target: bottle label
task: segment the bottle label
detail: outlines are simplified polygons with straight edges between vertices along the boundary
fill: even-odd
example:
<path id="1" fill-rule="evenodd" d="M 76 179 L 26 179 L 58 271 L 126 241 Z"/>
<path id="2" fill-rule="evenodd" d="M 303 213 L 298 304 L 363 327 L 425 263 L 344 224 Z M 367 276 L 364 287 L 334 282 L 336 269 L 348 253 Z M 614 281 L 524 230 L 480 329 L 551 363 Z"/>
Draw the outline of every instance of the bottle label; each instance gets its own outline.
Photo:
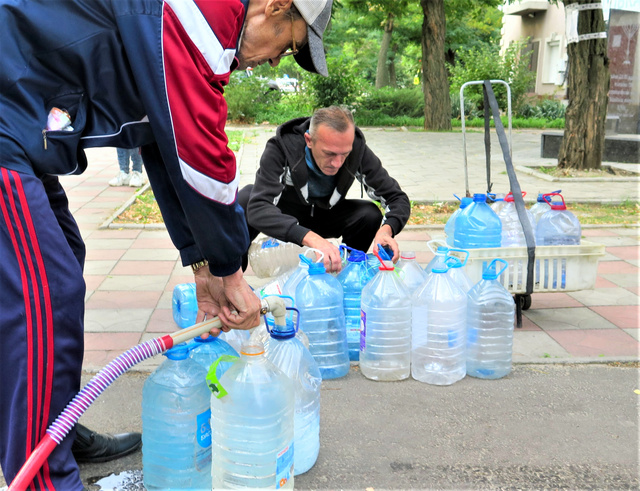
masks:
<path id="1" fill-rule="evenodd" d="M 276 489 L 280 489 L 284 487 L 287 482 L 294 476 L 294 444 L 293 441 L 278 453 L 276 463 Z"/>
<path id="2" fill-rule="evenodd" d="M 201 471 L 210 470 L 211 466 L 211 456 L 212 452 L 211 445 L 212 440 L 211 435 L 210 418 L 211 420 L 211 410 L 209 409 L 204 412 L 196 416 L 196 440 L 198 444 L 197 450 L 195 456 L 195 467 L 197 471 Z"/>
<path id="3" fill-rule="evenodd" d="M 279 242 L 278 240 L 274 238 L 270 238 L 262 243 L 261 248 L 262 249 L 277 247 L 281 244 Z"/>
<path id="4" fill-rule="evenodd" d="M 364 350 L 366 346 L 366 313 L 362 310 L 361 309 L 360 322 L 360 351 L 364 351 Z"/>

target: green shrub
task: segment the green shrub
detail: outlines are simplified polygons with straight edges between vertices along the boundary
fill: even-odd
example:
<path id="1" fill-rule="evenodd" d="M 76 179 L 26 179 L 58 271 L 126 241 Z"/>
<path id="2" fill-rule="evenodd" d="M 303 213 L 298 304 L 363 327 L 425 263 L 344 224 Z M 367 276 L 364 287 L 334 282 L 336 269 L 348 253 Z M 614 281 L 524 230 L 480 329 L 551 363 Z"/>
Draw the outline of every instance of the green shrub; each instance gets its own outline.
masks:
<path id="1" fill-rule="evenodd" d="M 399 116 L 403 117 L 416 118 L 423 117 L 424 113 L 424 96 L 420 87 L 410 88 L 399 88 L 385 87 L 377 89 L 372 87 L 363 94 L 357 98 L 358 104 L 358 111 L 362 111 L 370 113 L 378 112 L 382 115 L 393 117 Z"/>
<path id="2" fill-rule="evenodd" d="M 281 93 L 277 90 L 273 90 L 268 87 L 268 80 L 256 76 L 248 77 L 242 72 L 233 75 L 229 84 L 225 90 L 225 98 L 227 102 L 228 110 L 228 119 L 232 121 L 239 122 L 250 123 L 255 121 L 257 115 L 269 107 L 276 106 L 281 97 Z"/>
<path id="3" fill-rule="evenodd" d="M 465 121 L 469 119 L 482 117 L 482 112 L 478 108 L 474 102 L 475 101 L 465 98 L 464 102 L 465 106 Z M 450 92 L 451 110 L 451 118 L 459 120 L 461 119 L 460 102 L 460 96 L 459 92 Z"/>
<path id="4" fill-rule="evenodd" d="M 362 81 L 355 74 L 351 72 L 349 62 L 343 57 L 337 58 L 332 58 L 327 60 L 329 76 L 325 77 L 318 75 L 308 77 L 308 88 L 315 101 L 315 107 L 319 108 L 326 107 L 333 105 L 345 105 L 351 107 L 355 104 L 356 95 L 361 92 Z"/>
<path id="5" fill-rule="evenodd" d="M 524 103 L 519 107 L 518 114 L 519 116 L 527 118 L 534 117 L 543 118 L 547 120 L 552 120 L 564 118 L 566 109 L 563 103 L 556 99 L 547 98 L 539 102 L 532 101 Z"/>

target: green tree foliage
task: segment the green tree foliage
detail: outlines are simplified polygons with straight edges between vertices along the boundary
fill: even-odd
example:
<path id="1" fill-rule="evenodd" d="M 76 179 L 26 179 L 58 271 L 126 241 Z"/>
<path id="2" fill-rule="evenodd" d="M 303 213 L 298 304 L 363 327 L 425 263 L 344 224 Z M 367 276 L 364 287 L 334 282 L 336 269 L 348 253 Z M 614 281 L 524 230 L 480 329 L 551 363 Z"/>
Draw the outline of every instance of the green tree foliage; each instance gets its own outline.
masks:
<path id="1" fill-rule="evenodd" d="M 332 105 L 342 105 L 353 106 L 356 97 L 362 90 L 362 85 L 361 81 L 355 74 L 346 56 L 327 60 L 329 73 L 329 77 L 315 76 L 308 77 L 308 88 L 315 102 L 315 107 L 326 107 Z"/>

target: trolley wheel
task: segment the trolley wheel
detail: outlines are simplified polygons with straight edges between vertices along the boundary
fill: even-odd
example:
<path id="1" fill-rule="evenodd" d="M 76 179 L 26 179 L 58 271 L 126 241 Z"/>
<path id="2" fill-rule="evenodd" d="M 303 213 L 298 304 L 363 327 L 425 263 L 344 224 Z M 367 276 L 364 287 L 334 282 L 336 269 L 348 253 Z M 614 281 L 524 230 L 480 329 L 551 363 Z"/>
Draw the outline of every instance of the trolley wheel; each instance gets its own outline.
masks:
<path id="1" fill-rule="evenodd" d="M 529 294 L 516 294 L 515 297 L 516 304 L 520 306 L 521 310 L 528 310 L 531 306 L 532 302 L 531 295 Z"/>

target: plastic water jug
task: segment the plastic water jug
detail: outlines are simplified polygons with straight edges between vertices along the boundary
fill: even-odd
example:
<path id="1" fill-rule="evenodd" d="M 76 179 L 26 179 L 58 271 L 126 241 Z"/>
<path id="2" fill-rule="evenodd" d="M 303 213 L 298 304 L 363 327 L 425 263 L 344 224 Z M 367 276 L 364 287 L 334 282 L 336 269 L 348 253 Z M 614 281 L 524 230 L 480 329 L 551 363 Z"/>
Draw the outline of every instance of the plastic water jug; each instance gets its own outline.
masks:
<path id="1" fill-rule="evenodd" d="M 309 339 L 309 349 L 319 367 L 323 380 L 342 377 L 348 373 L 350 367 L 347 340 L 342 287 L 339 281 L 331 275 L 327 274 L 323 263 L 311 263 L 309 267 L 309 274 L 297 285 L 295 298 L 297 307 L 300 313 L 300 327 L 307 335 Z"/>
<path id="2" fill-rule="evenodd" d="M 297 286 L 302 279 L 308 275 L 308 265 L 312 262 L 323 262 L 324 254 L 320 251 L 316 249 L 308 248 L 304 254 L 299 255 L 299 262 L 297 267 L 295 268 L 285 284 L 283 288 L 282 295 L 291 297 L 295 300 L 295 294 Z M 316 253 L 316 259 L 311 259 L 308 255 L 310 251 Z"/>
<path id="3" fill-rule="evenodd" d="M 211 489 L 211 442 L 210 419 L 210 394 L 205 379 L 207 372 L 201 365 L 188 357 L 188 347 L 181 343 L 165 353 L 166 359 L 145 381 L 142 393 L 142 459 L 144 487 L 148 490 L 187 489 Z"/>
<path id="4" fill-rule="evenodd" d="M 205 340 L 200 337 L 194 338 L 193 342 L 188 344 L 189 350 L 189 357 L 201 365 L 207 372 L 212 364 L 222 355 L 227 355 L 238 356 L 237 351 L 225 341 L 217 337 L 209 335 Z M 220 363 L 218 366 L 218 378 L 231 366 L 229 363 Z"/>
<path id="5" fill-rule="evenodd" d="M 434 268 L 425 284 L 413 295 L 412 329 L 411 375 L 415 380 L 436 385 L 450 385 L 463 378 L 466 373 L 465 351 L 466 345 L 467 295 L 453 280 L 447 273 L 447 266 Z"/>
<path id="6" fill-rule="evenodd" d="M 498 193 L 494 195 L 493 196 L 493 202 L 490 206 L 493 211 L 498 215 L 505 205 L 505 194 L 503 193 Z"/>
<path id="7" fill-rule="evenodd" d="M 581 237 L 581 227 L 580 223 L 573 213 L 568 210 L 561 194 L 558 193 L 544 194 L 545 199 L 550 202 L 551 210 L 542 215 L 538 223 L 536 234 L 536 243 L 540 246 L 567 245 L 579 245 Z M 552 196 L 559 196 L 562 201 L 551 202 Z"/>
<path id="8" fill-rule="evenodd" d="M 512 366 L 513 336 L 515 315 L 515 303 L 512 296 L 497 279 L 502 272 L 507 268 L 507 262 L 501 259 L 494 259 L 487 267 L 483 273 L 482 279 L 468 292 L 467 309 L 467 352 L 466 363 L 467 374 L 474 377 L 486 379 L 496 379 L 504 377 L 510 373 Z M 496 272 L 496 261 L 505 264 L 501 271 Z"/>
<path id="9" fill-rule="evenodd" d="M 219 380 L 215 376 L 215 363 L 206 378 L 213 392 L 211 398 L 212 464 L 211 468 L 213 489 L 294 489 L 294 416 L 295 400 L 293 384 L 285 374 L 266 358 L 262 345 L 243 345 L 239 358 Z M 225 356 L 220 361 L 228 361 Z"/>
<path id="10" fill-rule="evenodd" d="M 250 245 L 248 253 L 248 259 L 252 269 L 258 278 L 263 278 L 276 276 L 296 267 L 298 263 L 298 255 L 305 252 L 305 248 L 296 244 L 280 241 L 274 238 L 267 237 L 256 240 Z"/>
<path id="11" fill-rule="evenodd" d="M 417 290 L 424 282 L 426 280 L 427 274 L 420 266 L 417 261 L 415 252 L 409 251 L 402 252 L 400 258 L 395 267 L 408 290 L 410 294 Z"/>
<path id="12" fill-rule="evenodd" d="M 463 249 L 448 248 L 440 246 L 434 252 L 433 245 L 442 241 L 435 239 L 426 243 L 434 254 L 434 258 L 429 262 L 425 268 L 425 272 L 428 276 L 434 268 L 449 267 L 447 274 L 466 292 L 473 286 L 472 282 L 464 268 L 467 262 L 469 256 L 469 252 Z M 463 256 L 463 259 L 459 260 L 454 256 L 454 260 L 448 260 L 453 252 Z"/>
<path id="13" fill-rule="evenodd" d="M 370 280 L 377 274 L 380 263 L 378 258 L 372 253 L 366 253 L 366 262 L 368 275 Z"/>
<path id="14" fill-rule="evenodd" d="M 359 360 L 360 350 L 360 324 L 361 298 L 362 290 L 369 281 L 371 279 L 366 260 L 366 253 L 349 248 L 351 251 L 347 258 L 347 264 L 343 270 L 338 274 L 337 278 L 343 289 L 345 321 L 346 325 L 348 347 L 350 360 L 355 361 Z"/>
<path id="15" fill-rule="evenodd" d="M 541 216 L 545 213 L 551 209 L 550 204 L 545 201 L 543 193 L 539 193 L 537 197 L 537 201 L 529 210 L 532 214 L 537 224 Z M 561 193 L 561 189 L 557 191 L 553 191 L 552 194 L 557 193 Z"/>
<path id="16" fill-rule="evenodd" d="M 307 472 L 315 463 L 319 454 L 320 442 L 319 438 L 320 422 L 320 391 L 322 379 L 318 366 L 308 349 L 296 338 L 296 334 L 299 316 L 295 315 L 295 319 L 287 316 L 286 325 L 282 326 L 274 322 L 270 332 L 271 341 L 266 348 L 266 357 L 277 367 L 288 376 L 295 386 L 294 447 L 295 476 Z M 297 310 L 288 308 L 287 310 Z"/>
<path id="17" fill-rule="evenodd" d="M 444 230 L 446 237 L 446 241 L 447 245 L 454 247 L 454 241 L 455 221 L 462 211 L 469 205 L 473 202 L 473 199 L 469 197 L 464 197 L 461 199 L 454 195 L 456 198 L 460 199 L 460 203 L 459 207 L 451 216 L 448 220 L 445 225 Z"/>
<path id="18" fill-rule="evenodd" d="M 284 285 L 289 278 L 293 273 L 296 269 L 291 269 L 283 273 L 282 273 L 275 278 L 269 281 L 254 291 L 258 297 L 258 298 L 262 298 L 267 295 L 279 295 L 283 294 Z"/>
<path id="19" fill-rule="evenodd" d="M 457 218 L 455 223 L 454 240 L 455 247 L 465 249 L 483 248 L 500 247 L 501 241 L 502 225 L 497 215 L 486 202 L 486 194 L 474 194 L 473 202 L 463 210 Z"/>
<path id="20" fill-rule="evenodd" d="M 411 296 L 405 285 L 395 272 L 392 261 L 380 259 L 379 273 L 363 288 L 361 307 L 360 369 L 363 375 L 371 380 L 386 381 L 402 380 L 409 377 L 411 360 Z"/>
<path id="21" fill-rule="evenodd" d="M 184 283 L 175 285 L 172 296 L 172 308 L 173 318 L 176 324 L 181 328 L 185 328 L 190 327 L 195 324 L 198 309 L 196 293 L 196 287 L 195 283 Z"/>
<path id="22" fill-rule="evenodd" d="M 511 192 L 505 197 L 505 205 L 498 215 L 502 224 L 502 238 L 501 247 L 526 247 L 526 242 L 522 224 L 516 209 L 514 198 Z M 536 231 L 536 222 L 534 216 L 529 210 L 525 210 L 528 219 L 535 238 Z M 523 198 L 526 194 L 523 191 Z"/>
<path id="23" fill-rule="evenodd" d="M 274 319 L 272 314 L 268 313 L 263 316 L 261 323 L 257 327 L 253 329 L 249 340 L 249 344 L 261 344 L 264 346 L 265 352 L 268 352 L 268 345 L 271 338 L 270 331 L 274 326 Z M 295 335 L 298 340 L 308 349 L 309 347 L 309 340 L 305 333 L 297 327 Z M 289 303 L 291 308 L 295 306 L 294 300 L 292 297 L 284 295 L 267 295 L 270 296 L 277 296 L 283 299 L 285 303 Z"/>
<path id="24" fill-rule="evenodd" d="M 224 341 L 230 345 L 236 352 L 239 352 L 243 344 L 247 342 L 250 338 L 251 334 L 250 330 L 231 329 L 227 332 L 221 331 L 218 338 Z"/>

